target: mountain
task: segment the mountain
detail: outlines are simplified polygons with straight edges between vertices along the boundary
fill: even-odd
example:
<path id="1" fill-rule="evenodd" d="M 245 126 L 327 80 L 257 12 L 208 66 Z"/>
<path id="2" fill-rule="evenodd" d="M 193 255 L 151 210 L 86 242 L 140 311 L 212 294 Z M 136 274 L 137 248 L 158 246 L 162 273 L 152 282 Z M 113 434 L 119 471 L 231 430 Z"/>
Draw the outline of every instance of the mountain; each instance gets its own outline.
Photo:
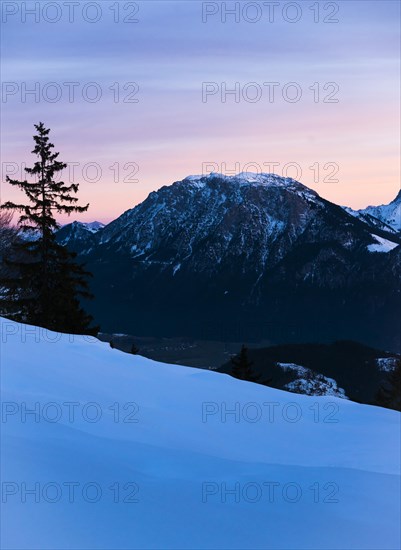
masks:
<path id="1" fill-rule="evenodd" d="M 93 338 L 60 334 L 0 319 L 2 340 L 1 375 L 2 424 L 1 428 L 2 518 L 2 548 L 138 549 L 157 548 L 247 550 L 262 549 L 375 550 L 400 548 L 399 512 L 400 502 L 399 481 L 400 413 L 381 408 L 357 404 L 337 397 L 309 397 L 272 389 L 206 370 L 164 364 L 120 352 Z"/>
<path id="2" fill-rule="evenodd" d="M 74 222 L 65 225 L 57 231 L 57 240 L 60 244 L 69 246 L 73 250 L 80 250 L 87 242 L 91 242 L 91 237 L 99 231 L 104 228 L 105 225 L 98 221 L 86 223 L 74 221 Z"/>
<path id="3" fill-rule="evenodd" d="M 101 229 L 106 225 L 102 223 L 97 221 L 93 221 L 95 222 L 81 223 L 81 225 L 87 230 L 93 233 L 95 233 Z"/>
<path id="4" fill-rule="evenodd" d="M 105 227 L 105 224 L 97 221 L 87 223 L 75 221 L 71 223 L 61 226 L 56 232 L 56 238 L 59 244 L 66 245 L 75 250 L 81 250 L 85 242 L 91 242 L 91 237 L 96 233 Z M 20 232 L 20 237 L 26 241 L 36 241 L 40 236 L 40 230 L 29 230 L 31 231 Z"/>
<path id="5" fill-rule="evenodd" d="M 395 199 L 386 205 L 374 206 L 368 206 L 367 208 L 355 211 L 350 208 L 346 207 L 347 212 L 361 219 L 374 227 L 377 227 L 395 233 L 401 233 L 401 189 Z"/>
<path id="6" fill-rule="evenodd" d="M 69 242 L 94 274 L 93 289 L 97 298 L 90 307 L 103 330 L 133 334 L 173 336 L 183 335 L 234 341 L 268 338 L 273 342 L 361 339 L 379 347 L 399 348 L 399 300 L 400 236 L 381 228 L 369 225 L 295 180 L 274 175 L 242 173 L 231 177 L 221 175 L 191 176 L 150 194 L 146 200 L 94 234 L 84 233 L 88 238 Z"/>

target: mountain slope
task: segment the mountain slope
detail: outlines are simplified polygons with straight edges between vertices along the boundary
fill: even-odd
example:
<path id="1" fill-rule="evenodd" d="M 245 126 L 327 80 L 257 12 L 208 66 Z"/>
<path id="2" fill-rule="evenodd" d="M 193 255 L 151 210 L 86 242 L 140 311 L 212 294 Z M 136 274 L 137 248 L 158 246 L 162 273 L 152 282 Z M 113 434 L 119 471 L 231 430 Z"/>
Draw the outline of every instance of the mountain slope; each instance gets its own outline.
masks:
<path id="1" fill-rule="evenodd" d="M 270 174 L 246 174 L 230 177 L 217 174 L 206 176 L 192 176 L 150 194 L 146 200 L 80 244 L 78 248 L 81 258 L 95 274 L 94 291 L 97 298 L 92 310 L 105 331 L 171 336 L 183 335 L 239 340 L 268 337 L 276 341 L 352 338 L 365 340 L 380 347 L 397 347 L 399 339 L 397 304 L 399 283 L 400 236 L 368 225 L 294 180 Z"/>
<path id="2" fill-rule="evenodd" d="M 367 208 L 355 211 L 350 208 L 346 208 L 347 212 L 361 219 L 372 226 L 396 233 L 401 232 L 401 189 L 395 199 L 386 205 L 374 206 L 368 206 Z"/>
<path id="3" fill-rule="evenodd" d="M 349 232 L 357 229 L 358 225 L 338 207 L 321 198 L 317 193 L 294 180 L 269 174 L 245 174 L 232 177 L 215 174 L 208 176 L 191 176 L 170 186 L 162 187 L 159 191 L 151 193 L 145 201 L 110 224 L 100 233 L 95 241 L 102 245 L 110 243 L 120 251 L 129 252 L 132 257 L 142 261 L 171 262 L 173 271 L 177 266 L 174 262 L 191 258 L 194 269 L 216 267 L 194 259 L 195 252 L 206 253 L 210 261 L 220 263 L 232 256 L 246 260 L 253 256 L 261 271 L 269 264 L 275 264 L 305 231 L 316 231 L 311 236 L 321 240 L 325 235 L 316 235 L 318 221 L 342 223 L 346 224 L 345 230 L 340 226 L 336 231 L 344 240 L 342 245 L 352 248 L 353 243 L 348 242 Z M 161 259 L 154 248 L 165 250 Z M 370 243 L 374 241 L 371 236 L 364 235 Z M 399 238 L 394 238 L 395 244 L 400 242 Z"/>
<path id="4" fill-rule="evenodd" d="M 0 319 L 2 332 L 1 393 L 3 408 L 1 462 L 3 487 L 1 544 L 3 548 L 138 549 L 148 548 L 259 549 L 399 549 L 399 498 L 400 414 L 331 397 L 318 398 L 296 395 L 240 381 L 213 372 L 163 364 L 119 352 L 92 338 L 60 335 Z M 24 411 L 37 409 L 36 415 Z"/>
<path id="5" fill-rule="evenodd" d="M 94 222 L 86 223 L 74 221 L 70 224 L 66 224 L 57 231 L 57 240 L 60 244 L 69 246 L 73 250 L 81 250 L 84 245 L 91 242 L 92 236 L 105 227 L 101 222 Z"/>

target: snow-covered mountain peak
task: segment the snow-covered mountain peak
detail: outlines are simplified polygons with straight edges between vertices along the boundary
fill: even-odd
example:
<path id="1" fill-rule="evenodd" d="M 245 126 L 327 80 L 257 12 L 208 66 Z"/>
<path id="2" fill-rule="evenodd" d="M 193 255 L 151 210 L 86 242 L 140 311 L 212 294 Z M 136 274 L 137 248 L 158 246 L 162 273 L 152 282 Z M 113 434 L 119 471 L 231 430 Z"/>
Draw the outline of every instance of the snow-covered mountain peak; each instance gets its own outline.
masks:
<path id="1" fill-rule="evenodd" d="M 325 201 L 316 193 L 299 182 L 270 173 L 259 173 L 243 172 L 232 176 L 215 173 L 204 175 L 192 175 L 151 193 L 143 203 L 124 213 L 121 217 L 110 224 L 101 232 L 100 239 L 101 244 L 115 240 L 119 247 L 128 247 L 137 257 L 147 255 L 159 243 L 169 241 L 170 253 L 188 258 L 193 255 L 190 250 L 212 235 L 219 241 L 216 261 L 220 260 L 226 253 L 231 254 L 235 242 L 237 249 L 236 254 L 240 254 L 246 240 L 247 255 L 251 250 L 259 250 L 258 255 L 267 248 L 269 243 L 286 235 L 285 240 L 290 240 L 301 234 L 308 223 L 315 218 L 316 211 L 325 209 Z M 276 260 L 282 255 L 284 248 L 278 246 Z M 265 263 L 266 257 L 260 262 Z"/>
<path id="2" fill-rule="evenodd" d="M 76 232 L 65 226 L 58 233 L 58 241 L 69 246 L 95 274 L 94 292 L 98 301 L 112 299 L 120 304 L 115 314 L 124 332 L 132 332 L 133 310 L 137 311 L 138 324 L 142 326 L 144 317 L 153 318 L 147 312 L 150 301 L 159 317 L 161 308 L 169 318 L 165 325 L 171 326 L 170 307 L 180 307 L 184 314 L 178 318 L 174 334 L 185 334 L 192 321 L 192 311 L 187 304 L 201 312 L 200 326 L 213 317 L 232 318 L 232 331 L 238 315 L 252 307 L 252 320 L 271 339 L 271 330 L 266 322 L 266 310 L 277 327 L 279 321 L 287 324 L 287 311 L 294 311 L 293 295 L 295 287 L 309 308 L 317 307 L 321 316 L 321 297 L 311 305 L 306 297 L 312 288 L 327 301 L 327 310 L 333 318 L 333 307 L 327 296 L 334 291 L 346 296 L 345 302 L 339 301 L 337 318 L 342 320 L 347 316 L 342 309 L 362 311 L 366 304 L 357 298 L 350 304 L 347 293 L 362 283 L 380 285 L 383 280 L 383 295 L 389 295 L 399 287 L 398 264 L 401 260 L 400 239 L 394 230 L 376 220 L 377 226 L 358 219 L 299 182 L 273 174 L 242 173 L 232 176 L 213 173 L 202 176 L 193 175 L 151 192 L 145 200 L 94 234 L 82 226 Z M 304 304 L 298 304 L 297 317 L 304 324 Z M 386 341 L 393 338 L 393 330 L 383 324 Z M 356 322 L 350 322 L 349 331 L 352 335 Z M 278 291 L 282 295 L 281 302 L 275 299 Z"/>
<path id="3" fill-rule="evenodd" d="M 256 185 L 286 187 L 299 186 L 305 189 L 309 189 L 299 182 L 289 177 L 283 177 L 273 173 L 268 173 L 242 172 L 235 175 L 227 175 L 220 173 L 212 172 L 206 175 L 191 175 L 184 178 L 183 182 L 189 182 L 198 186 L 203 187 L 210 182 L 218 180 L 241 186 L 241 185 L 256 184 Z"/>
<path id="4" fill-rule="evenodd" d="M 371 225 L 395 233 L 401 232 L 401 189 L 395 198 L 390 203 L 377 206 L 370 206 L 356 211 L 350 208 L 344 208 L 350 214 L 361 219 Z"/>
<path id="5" fill-rule="evenodd" d="M 235 176 L 234 177 L 235 180 L 246 183 L 261 184 L 265 186 L 283 186 L 300 185 L 305 188 L 301 183 L 291 178 L 287 177 L 283 177 L 273 173 L 260 173 L 246 172 L 242 172 Z"/>
<path id="6" fill-rule="evenodd" d="M 85 228 L 94 233 L 101 229 L 106 225 L 102 223 L 97 221 L 93 221 L 95 222 L 84 223 L 82 224 Z"/>
<path id="7" fill-rule="evenodd" d="M 329 231 L 331 241 L 335 232 L 343 247 L 356 246 L 357 239 L 350 239 L 347 228 L 343 234 L 341 228 L 351 227 L 353 221 L 336 206 L 323 199 L 313 190 L 293 179 L 272 173 L 241 172 L 235 175 L 228 175 L 213 172 L 203 175 L 191 175 L 151 193 L 145 201 L 129 210 L 102 230 L 91 245 L 108 243 L 142 262 L 157 261 L 172 266 L 173 272 L 177 273 L 175 266 L 188 262 L 195 265 L 197 272 L 205 264 L 212 270 L 226 260 L 238 255 L 246 265 L 253 264 L 259 276 L 268 266 L 272 267 L 278 263 L 299 239 L 303 242 L 324 240 L 328 224 L 333 226 Z M 366 238 L 365 246 L 375 243 L 370 230 Z M 89 234 L 87 228 L 81 227 L 80 238 L 82 233 Z M 310 235 L 303 234 L 309 228 Z"/>
<path id="8" fill-rule="evenodd" d="M 398 192 L 397 196 L 392 200 L 390 204 L 400 204 L 401 202 L 401 188 Z"/>
<path id="9" fill-rule="evenodd" d="M 81 222 L 75 221 L 61 227 L 57 233 L 57 239 L 60 244 L 65 245 L 71 245 L 71 243 L 78 243 L 82 244 L 90 241 L 92 237 L 106 226 L 102 223 L 97 221 L 91 222 Z"/>
<path id="10" fill-rule="evenodd" d="M 366 211 L 376 209 L 384 209 L 389 207 L 390 205 L 394 206 L 400 206 L 401 204 L 401 189 L 397 194 L 395 198 L 387 204 L 382 204 L 377 206 L 373 205 L 368 206 L 364 209 L 358 210 L 361 211 Z"/>
<path id="11" fill-rule="evenodd" d="M 93 233 L 95 233 L 104 227 L 106 225 L 102 223 L 97 221 L 91 222 L 81 222 L 75 221 L 70 224 L 66 224 L 66 225 L 62 227 L 66 227 L 70 226 L 74 228 L 80 228 L 85 229 Z"/>
<path id="12" fill-rule="evenodd" d="M 254 188 L 258 190 L 262 193 L 272 191 L 286 191 L 296 195 L 310 202 L 315 202 L 320 200 L 319 195 L 313 190 L 307 187 L 293 178 L 280 176 L 273 173 L 265 173 L 243 172 L 233 175 L 228 175 L 212 172 L 208 175 L 191 175 L 172 185 L 181 188 L 188 188 L 188 183 L 191 190 L 198 191 L 207 195 L 211 193 L 216 196 L 220 195 L 224 197 L 228 190 L 232 196 L 240 200 L 246 190 Z"/>

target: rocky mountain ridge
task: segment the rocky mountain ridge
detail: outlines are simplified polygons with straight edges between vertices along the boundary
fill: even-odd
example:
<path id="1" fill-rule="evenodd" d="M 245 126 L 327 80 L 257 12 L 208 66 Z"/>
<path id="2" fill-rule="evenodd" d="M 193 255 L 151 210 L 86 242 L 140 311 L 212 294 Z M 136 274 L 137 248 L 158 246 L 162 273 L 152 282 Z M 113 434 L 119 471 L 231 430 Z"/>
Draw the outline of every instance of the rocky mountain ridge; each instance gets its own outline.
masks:
<path id="1" fill-rule="evenodd" d="M 147 199 L 95 233 L 85 232 L 85 239 L 66 239 L 64 227 L 64 242 L 77 251 L 94 275 L 94 291 L 97 298 L 94 313 L 106 330 L 143 334 L 171 330 L 171 336 L 186 335 L 237 338 L 232 332 L 274 334 L 274 338 L 294 338 L 292 327 L 310 326 L 300 338 L 351 337 L 347 326 L 350 321 L 357 334 L 369 339 L 380 314 L 380 331 L 389 329 L 390 342 L 393 346 L 398 322 L 393 308 L 399 299 L 400 235 L 363 219 L 324 199 L 300 182 L 272 174 L 255 174 L 243 173 L 236 176 L 210 175 L 189 177 L 151 193 Z M 362 325 L 370 324 L 359 331 L 357 319 L 362 318 Z M 199 334 L 212 324 L 209 335 Z M 117 317 L 109 319 L 114 306 Z M 377 345 L 384 343 L 380 336 Z M 108 310 L 108 319 L 102 312 Z"/>

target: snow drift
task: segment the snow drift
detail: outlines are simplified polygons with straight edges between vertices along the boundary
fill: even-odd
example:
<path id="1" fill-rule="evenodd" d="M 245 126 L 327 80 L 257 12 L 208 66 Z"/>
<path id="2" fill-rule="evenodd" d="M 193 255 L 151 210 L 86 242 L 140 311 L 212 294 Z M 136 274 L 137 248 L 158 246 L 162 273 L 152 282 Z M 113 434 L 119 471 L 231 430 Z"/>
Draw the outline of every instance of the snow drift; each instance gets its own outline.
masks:
<path id="1" fill-rule="evenodd" d="M 311 397 L 275 390 L 208 371 L 159 363 L 137 356 L 124 354 L 90 337 L 62 335 L 1 319 L 1 386 L 2 408 L 1 441 L 2 516 L 1 547 L 9 549 L 105 549 L 186 548 L 201 549 L 399 549 L 399 497 L 400 413 L 329 397 Z"/>

